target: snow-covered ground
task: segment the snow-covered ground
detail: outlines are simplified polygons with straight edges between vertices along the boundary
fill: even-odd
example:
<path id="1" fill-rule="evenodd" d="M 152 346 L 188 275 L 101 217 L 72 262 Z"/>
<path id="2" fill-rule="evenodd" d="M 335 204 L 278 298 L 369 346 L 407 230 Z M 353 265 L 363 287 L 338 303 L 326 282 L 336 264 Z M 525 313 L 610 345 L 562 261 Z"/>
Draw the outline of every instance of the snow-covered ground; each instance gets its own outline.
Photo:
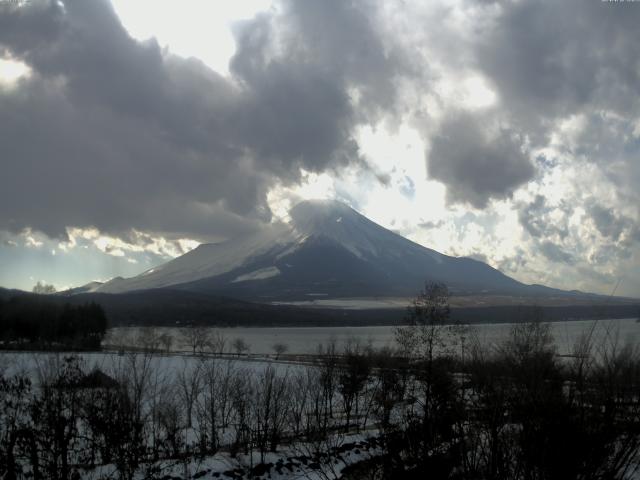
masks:
<path id="1" fill-rule="evenodd" d="M 272 302 L 276 305 L 291 305 L 305 307 L 332 308 L 360 310 L 365 309 L 402 309 L 409 305 L 411 299 L 400 297 L 354 298 L 332 298 L 330 299 L 316 298 L 324 294 L 307 294 L 311 299 L 302 301 L 278 302 Z"/>
<path id="2" fill-rule="evenodd" d="M 233 424 L 219 431 L 220 451 L 214 455 L 197 455 L 201 433 L 198 422 L 202 417 L 194 412 L 193 427 L 179 426 L 177 432 L 190 455 L 141 464 L 133 479 L 180 479 L 203 478 L 265 479 L 317 479 L 340 478 L 343 468 L 378 454 L 377 432 L 369 428 L 358 434 L 338 432 L 316 444 L 301 442 L 281 442 L 276 452 L 262 453 L 256 448 L 232 456 L 229 448 L 238 434 Z M 158 400 L 170 390 L 169 395 L 182 398 L 181 382 L 195 378 L 194 373 L 199 368 L 200 385 L 194 408 L 198 408 L 200 396 L 205 394 L 212 370 L 202 362 L 216 362 L 220 368 L 215 382 L 222 382 L 226 371 L 231 368 L 233 379 L 255 379 L 252 388 L 259 389 L 264 379 L 268 378 L 265 372 L 267 368 L 274 368 L 277 377 L 293 379 L 297 375 L 303 378 L 306 374 L 303 366 L 272 362 L 267 359 L 257 360 L 218 358 L 177 354 L 167 355 L 135 353 L 116 354 L 106 353 L 81 353 L 80 357 L 83 370 L 87 372 L 97 369 L 118 380 L 126 375 L 131 382 L 141 381 L 143 389 L 143 407 L 145 422 L 151 422 L 156 410 L 167 400 Z M 0 353 L 0 373 L 5 377 L 24 375 L 31 378 L 36 390 L 43 378 L 55 378 L 71 354 L 67 352 L 52 353 L 17 352 L 13 353 Z M 75 467 L 82 479 L 89 480 L 120 478 L 116 464 L 105 464 L 90 468 Z M 249 389 L 247 392 L 250 412 L 261 398 L 260 392 Z M 156 439 L 149 436 L 148 443 L 152 444 Z M 335 421 L 341 421 L 338 414 Z"/>
<path id="3" fill-rule="evenodd" d="M 51 368 L 61 364 L 66 356 L 77 355 L 81 357 L 85 371 L 91 371 L 97 369 L 115 377 L 120 370 L 131 360 L 131 356 L 143 357 L 143 354 L 127 353 L 123 354 L 107 352 L 87 352 L 74 354 L 70 352 L 20 352 L 0 351 L 0 373 L 7 377 L 18 374 L 25 374 L 37 381 L 39 376 Z M 168 377 L 175 377 L 181 372 L 195 368 L 199 363 L 211 358 L 206 356 L 174 353 L 170 355 L 155 353 L 148 357 L 150 367 L 155 371 L 161 372 Z M 216 357 L 214 361 L 228 363 L 233 367 L 254 373 L 260 373 L 270 366 L 276 369 L 277 373 L 283 375 L 299 371 L 301 367 L 295 364 L 282 362 L 277 362 L 272 359 L 258 356 L 251 358 L 244 357 L 236 358 L 229 356 L 222 358 Z"/>
<path id="4" fill-rule="evenodd" d="M 337 435 L 333 440 L 334 444 L 329 455 L 319 455 L 314 453 L 315 445 L 301 444 L 281 449 L 278 453 L 267 453 L 262 461 L 259 453 L 255 451 L 231 457 L 228 452 L 220 452 L 213 456 L 160 461 L 149 465 L 134 478 L 138 480 L 148 479 L 148 471 L 153 471 L 155 476 L 150 478 L 177 479 L 208 478 L 266 480 L 288 480 L 297 479 L 316 480 L 339 479 L 344 468 L 374 457 L 379 453 L 378 443 L 374 435 L 376 431 L 368 434 Z M 116 469 L 114 465 L 104 465 L 94 469 L 80 472 L 84 480 L 93 480 L 116 477 Z"/>

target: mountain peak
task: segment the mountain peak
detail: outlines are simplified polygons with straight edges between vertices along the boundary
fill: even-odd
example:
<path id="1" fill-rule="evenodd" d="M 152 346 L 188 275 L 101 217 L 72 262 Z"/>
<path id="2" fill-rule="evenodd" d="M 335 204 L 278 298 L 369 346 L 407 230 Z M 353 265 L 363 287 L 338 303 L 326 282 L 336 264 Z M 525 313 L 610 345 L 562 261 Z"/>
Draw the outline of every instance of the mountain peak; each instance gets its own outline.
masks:
<path id="1" fill-rule="evenodd" d="M 338 200 L 328 199 L 310 199 L 301 201 L 292 208 L 290 213 L 293 215 L 298 211 L 298 214 L 313 215 L 315 216 L 320 215 L 326 215 L 348 213 L 356 213 L 355 210 L 345 203 Z"/>
<path id="2" fill-rule="evenodd" d="M 368 257 L 377 257 L 385 251 L 396 250 L 399 246 L 398 241 L 403 249 L 407 244 L 416 245 L 373 222 L 349 206 L 341 202 L 333 200 L 314 200 L 299 203 L 290 211 L 291 225 L 300 240 L 309 238 L 327 240 L 346 249 L 359 258 Z"/>
<path id="3" fill-rule="evenodd" d="M 291 209 L 290 214 L 292 225 L 297 232 L 304 235 L 325 235 L 348 228 L 346 224 L 351 224 L 365 219 L 357 212 L 349 206 L 339 201 L 333 200 L 306 200 L 297 204 Z"/>

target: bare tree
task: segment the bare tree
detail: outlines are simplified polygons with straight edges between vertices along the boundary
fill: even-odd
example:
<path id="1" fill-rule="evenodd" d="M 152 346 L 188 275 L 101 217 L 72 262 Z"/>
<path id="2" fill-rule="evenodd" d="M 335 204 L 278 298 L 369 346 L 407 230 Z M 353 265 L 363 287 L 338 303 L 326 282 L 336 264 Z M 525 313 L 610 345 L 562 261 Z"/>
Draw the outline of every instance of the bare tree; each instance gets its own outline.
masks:
<path id="1" fill-rule="evenodd" d="M 132 338 L 132 333 L 130 329 L 126 328 L 120 327 L 108 330 L 104 340 L 103 344 L 105 348 L 110 348 L 117 349 L 118 353 L 123 354 L 127 347 L 131 346 L 131 344 L 135 342 Z"/>
<path id="2" fill-rule="evenodd" d="M 287 376 L 278 376 L 273 366 L 270 365 L 259 374 L 253 390 L 254 398 L 252 405 L 252 417 L 254 421 L 252 427 L 252 437 L 261 455 L 260 461 L 263 463 L 267 449 L 275 451 L 283 433 L 284 424 L 289 403 L 288 399 L 289 385 Z"/>
<path id="3" fill-rule="evenodd" d="M 225 431 L 229 424 L 231 412 L 231 391 L 235 369 L 232 361 L 218 361 L 214 359 L 209 359 L 202 363 L 202 391 L 196 401 L 198 420 L 201 429 L 200 446 L 204 453 L 214 454 L 220 446 L 220 433 Z"/>
<path id="4" fill-rule="evenodd" d="M 279 343 L 275 343 L 272 347 L 272 349 L 276 355 L 276 360 L 278 360 L 281 355 L 285 354 L 288 350 L 289 349 L 288 345 L 284 343 L 278 342 Z"/>
<path id="5" fill-rule="evenodd" d="M 289 417 L 289 424 L 295 437 L 300 436 L 308 413 L 310 409 L 310 392 L 313 384 L 317 383 L 317 371 L 307 368 L 291 376 L 291 401 L 288 413 Z"/>
<path id="6" fill-rule="evenodd" d="M 173 396 L 168 396 L 157 404 L 154 411 L 154 415 L 157 419 L 159 430 L 159 442 L 163 449 L 163 458 L 167 456 L 177 458 L 182 452 L 185 447 L 185 437 L 184 428 L 185 420 L 182 415 L 182 406 L 179 397 Z"/>
<path id="7" fill-rule="evenodd" d="M 177 372 L 177 383 L 180 396 L 182 400 L 182 404 L 185 410 L 185 424 L 186 428 L 191 428 L 193 423 L 193 411 L 195 403 L 201 389 L 201 380 L 202 362 L 194 362 L 183 359 L 183 365 L 179 372 Z"/>
<path id="8" fill-rule="evenodd" d="M 158 351 L 161 343 L 161 337 L 157 328 L 153 327 L 142 327 L 138 328 L 136 336 L 136 346 L 140 347 L 144 350 L 150 352 L 154 352 Z"/>
<path id="9" fill-rule="evenodd" d="M 325 419 L 325 429 L 329 418 L 333 417 L 333 401 L 335 396 L 338 368 L 338 358 L 336 342 L 335 338 L 331 338 L 326 346 L 320 344 L 317 349 L 317 360 L 320 373 L 320 385 L 322 389 L 322 398 L 325 403 L 324 407 L 321 411 L 329 417 Z"/>
<path id="10" fill-rule="evenodd" d="M 302 476 L 309 479 L 336 480 L 344 477 L 343 470 L 350 462 L 348 456 L 341 454 L 342 450 L 347 438 L 344 432 L 335 431 L 337 432 L 327 432 L 323 435 L 313 435 L 293 444 L 291 448 L 299 457 L 309 459 L 300 465 Z M 355 477 L 358 478 L 367 478 L 365 477 Z"/>
<path id="11" fill-rule="evenodd" d="M 395 328 L 396 340 L 405 355 L 415 358 L 421 358 L 432 364 L 435 354 L 447 346 L 447 341 L 452 333 L 452 329 L 447 323 L 450 315 L 449 298 L 449 292 L 447 286 L 441 283 L 427 283 L 423 291 L 411 302 L 407 312 L 407 326 Z"/>
<path id="12" fill-rule="evenodd" d="M 132 479 L 140 465 L 145 460 L 149 425 L 152 419 L 152 411 L 154 391 L 152 381 L 156 370 L 153 364 L 153 355 L 149 353 L 131 353 L 113 358 L 112 374 L 120 386 L 117 392 L 108 398 L 109 406 L 106 415 L 109 426 L 106 430 L 113 448 L 113 459 L 121 478 Z"/>
<path id="13" fill-rule="evenodd" d="M 170 353 L 172 345 L 174 339 L 170 332 L 165 331 L 159 336 L 159 340 L 162 345 L 163 346 L 166 353 Z"/>
<path id="14" fill-rule="evenodd" d="M 175 374 L 167 369 L 157 368 L 153 368 L 149 375 L 149 380 L 147 386 L 147 399 L 145 403 L 149 411 L 147 423 L 148 427 L 148 435 L 154 455 L 153 458 L 158 458 L 160 453 L 159 449 L 166 446 L 167 439 L 166 432 L 167 423 L 163 424 L 166 418 L 161 418 L 161 414 L 166 413 L 166 409 L 161 406 L 169 404 L 176 405 L 178 397 L 176 388 Z"/>
<path id="15" fill-rule="evenodd" d="M 40 474 L 40 466 L 34 429 L 30 427 L 29 413 L 32 403 L 32 388 L 31 381 L 27 375 L 18 374 L 10 378 L 4 378 L 0 371 L 0 477 L 10 479 L 18 478 L 18 473 L 21 468 L 18 458 L 20 445 L 24 445 L 23 449 L 31 461 L 31 469 L 34 478 L 38 478 Z"/>
<path id="16" fill-rule="evenodd" d="M 359 403 L 359 397 L 367 382 L 371 371 L 371 365 L 370 358 L 356 350 L 352 350 L 347 352 L 343 357 L 343 360 L 339 367 L 337 378 L 337 386 L 342 398 L 343 408 L 345 416 L 345 429 L 348 430 L 352 419 L 352 413 L 355 407 L 355 413 L 357 418 Z"/>
<path id="17" fill-rule="evenodd" d="M 211 353 L 215 354 L 220 355 L 224 354 L 227 344 L 227 339 L 222 332 L 216 329 L 214 330 L 210 330 L 208 338 L 208 346 Z"/>
<path id="18" fill-rule="evenodd" d="M 181 331 L 183 342 L 191 348 L 194 355 L 197 353 L 203 353 L 210 341 L 209 330 L 207 327 L 193 325 L 185 328 Z"/>
<path id="19" fill-rule="evenodd" d="M 376 409 L 374 413 L 379 420 L 383 431 L 387 431 L 391 427 L 392 419 L 391 414 L 395 406 L 403 400 L 405 395 L 408 369 L 405 360 L 395 356 L 392 351 L 385 349 L 375 353 L 373 360 L 373 375 L 375 383 L 373 393 L 372 400 Z"/>
<path id="20" fill-rule="evenodd" d="M 57 290 L 56 290 L 55 286 L 51 284 L 47 284 L 40 281 L 39 280 L 33 288 L 32 287 L 32 292 L 38 294 L 51 294 L 56 293 Z"/>
<path id="21" fill-rule="evenodd" d="M 244 339 L 240 337 L 234 339 L 231 345 L 233 349 L 236 353 L 239 356 L 246 352 L 250 351 L 250 347 Z"/>
<path id="22" fill-rule="evenodd" d="M 77 440 L 79 429 L 81 410 L 81 391 L 78 387 L 84 375 L 83 367 L 80 357 L 72 356 L 62 358 L 54 356 L 48 359 L 41 372 L 39 393 L 34 397 L 30 407 L 31 417 L 35 421 L 33 429 L 41 457 L 40 462 L 48 478 L 55 479 L 66 479 L 70 477 L 73 458 L 78 455 L 79 444 Z"/>
<path id="23" fill-rule="evenodd" d="M 234 416 L 232 423 L 235 431 L 235 438 L 230 447 L 230 452 L 232 457 L 241 451 L 246 455 L 250 450 L 250 440 L 252 428 L 252 420 L 250 417 L 251 398 L 253 397 L 253 384 L 252 377 L 243 370 L 238 370 L 233 377 L 233 383 L 231 388 L 232 396 L 231 394 Z"/>

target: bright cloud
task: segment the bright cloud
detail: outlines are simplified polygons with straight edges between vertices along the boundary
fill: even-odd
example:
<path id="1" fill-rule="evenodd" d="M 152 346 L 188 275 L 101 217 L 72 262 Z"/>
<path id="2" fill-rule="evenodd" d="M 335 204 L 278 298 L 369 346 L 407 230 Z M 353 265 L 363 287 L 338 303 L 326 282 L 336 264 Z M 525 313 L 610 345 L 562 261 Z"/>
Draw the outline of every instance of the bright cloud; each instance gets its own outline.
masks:
<path id="1" fill-rule="evenodd" d="M 17 82 L 21 79 L 27 77 L 31 71 L 27 64 L 11 58 L 0 58 L 0 88 L 10 88 L 15 87 Z"/>

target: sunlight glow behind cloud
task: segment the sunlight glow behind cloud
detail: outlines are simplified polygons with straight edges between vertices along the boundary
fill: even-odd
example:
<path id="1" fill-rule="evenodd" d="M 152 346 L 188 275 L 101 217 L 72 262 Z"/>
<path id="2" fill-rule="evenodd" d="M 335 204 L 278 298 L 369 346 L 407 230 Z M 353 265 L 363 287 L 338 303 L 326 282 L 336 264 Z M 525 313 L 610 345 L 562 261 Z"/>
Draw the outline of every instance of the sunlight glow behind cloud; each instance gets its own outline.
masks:
<path id="1" fill-rule="evenodd" d="M 20 79 L 29 75 L 30 73 L 30 68 L 23 62 L 9 58 L 0 58 L 0 87 L 13 87 Z"/>
<path id="2" fill-rule="evenodd" d="M 256 13 L 269 9 L 271 2 L 267 0 L 235 0 L 231 2 L 204 0 L 113 0 L 114 7 L 125 27 L 134 38 L 141 39 L 156 38 L 162 47 L 167 47 L 172 53 L 185 57 L 197 57 L 211 68 L 223 75 L 229 74 L 228 64 L 236 49 L 235 41 L 232 32 L 234 22 L 252 18 Z"/>

